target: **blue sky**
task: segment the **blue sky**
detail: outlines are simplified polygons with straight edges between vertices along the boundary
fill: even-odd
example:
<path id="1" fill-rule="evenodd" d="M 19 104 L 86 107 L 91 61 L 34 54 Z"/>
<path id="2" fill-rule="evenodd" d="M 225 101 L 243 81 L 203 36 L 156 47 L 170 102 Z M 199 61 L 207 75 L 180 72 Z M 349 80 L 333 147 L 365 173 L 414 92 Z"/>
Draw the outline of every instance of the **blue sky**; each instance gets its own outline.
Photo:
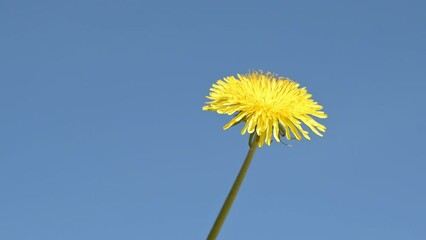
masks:
<path id="1" fill-rule="evenodd" d="M 220 239 L 260 239 L 327 240 L 426 239 L 426 155 L 424 150 L 426 86 L 426 22 L 424 1 L 178 1 L 14 1 L 2 0 L 0 7 L 0 239 L 14 240 L 101 239 L 204 239 L 209 231 L 247 152 L 247 137 L 239 134 L 241 126 L 222 132 L 222 126 L 231 118 L 201 111 L 211 84 L 223 77 L 260 69 L 289 77 L 307 88 L 330 116 L 322 121 L 328 128 L 324 138 L 314 136 L 311 141 L 291 142 L 292 148 L 277 144 L 259 149 L 233 208 L 220 234 Z"/>

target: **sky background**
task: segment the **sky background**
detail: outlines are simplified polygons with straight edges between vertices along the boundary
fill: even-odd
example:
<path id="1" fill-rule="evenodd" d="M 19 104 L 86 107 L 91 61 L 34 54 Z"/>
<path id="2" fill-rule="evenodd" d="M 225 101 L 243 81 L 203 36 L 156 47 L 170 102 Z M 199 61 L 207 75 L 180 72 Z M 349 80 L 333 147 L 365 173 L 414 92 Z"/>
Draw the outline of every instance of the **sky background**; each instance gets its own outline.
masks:
<path id="1" fill-rule="evenodd" d="M 99 1 L 87 0 L 65 1 L 17 1 L 1 0 L 0 5 L 0 239 L 13 240 L 205 239 L 246 155 L 248 135 L 240 136 L 241 125 L 223 132 L 222 127 L 231 117 L 201 110 L 212 83 L 224 77 L 259 69 L 289 77 L 305 86 L 330 117 L 319 121 L 329 128 L 322 139 L 311 133 L 312 141 L 291 142 L 292 149 L 278 143 L 258 150 L 236 201 L 218 239 L 367 240 L 426 240 L 426 155 L 425 151 L 426 21 L 424 1 L 299 1 Z"/>

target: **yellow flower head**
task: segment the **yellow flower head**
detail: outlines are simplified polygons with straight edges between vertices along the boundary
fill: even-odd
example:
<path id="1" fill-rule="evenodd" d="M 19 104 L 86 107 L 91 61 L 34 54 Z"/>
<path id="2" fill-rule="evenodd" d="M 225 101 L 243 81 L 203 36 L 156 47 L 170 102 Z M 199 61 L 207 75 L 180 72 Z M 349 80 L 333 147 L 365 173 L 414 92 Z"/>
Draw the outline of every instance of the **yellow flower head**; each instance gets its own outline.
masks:
<path id="1" fill-rule="evenodd" d="M 320 132 L 325 132 L 326 128 L 311 117 L 325 118 L 328 116 L 322 111 L 322 106 L 310 98 L 313 96 L 307 92 L 306 88 L 299 88 L 299 84 L 287 78 L 279 77 L 270 73 L 263 74 L 262 70 L 257 72 L 251 72 L 245 75 L 238 74 L 236 79 L 234 76 L 226 77 L 212 86 L 210 94 L 206 98 L 210 100 L 202 110 L 215 111 L 220 114 L 226 114 L 231 115 L 235 113 L 234 118 L 223 127 L 225 130 L 240 122 L 246 122 L 240 134 L 251 133 L 256 133 L 259 137 L 259 148 L 265 143 L 270 146 L 273 135 L 277 142 L 280 142 L 280 137 L 285 135 L 288 140 L 292 139 L 291 132 L 298 141 L 303 137 L 310 140 L 308 133 L 301 126 L 302 122 L 316 134 L 322 136 Z"/>

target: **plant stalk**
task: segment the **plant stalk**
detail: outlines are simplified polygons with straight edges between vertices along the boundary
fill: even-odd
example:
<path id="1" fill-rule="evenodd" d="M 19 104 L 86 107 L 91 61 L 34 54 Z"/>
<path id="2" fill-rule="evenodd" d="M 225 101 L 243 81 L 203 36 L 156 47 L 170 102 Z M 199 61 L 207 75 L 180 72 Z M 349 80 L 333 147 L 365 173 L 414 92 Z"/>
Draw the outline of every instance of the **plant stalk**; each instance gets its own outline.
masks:
<path id="1" fill-rule="evenodd" d="M 227 216 L 238 193 L 240 187 L 248 170 L 253 157 L 255 152 L 257 148 L 259 138 L 255 133 L 250 136 L 249 144 L 250 148 L 248 152 L 244 162 L 225 201 L 207 238 L 207 240 L 214 240 L 216 239 Z"/>

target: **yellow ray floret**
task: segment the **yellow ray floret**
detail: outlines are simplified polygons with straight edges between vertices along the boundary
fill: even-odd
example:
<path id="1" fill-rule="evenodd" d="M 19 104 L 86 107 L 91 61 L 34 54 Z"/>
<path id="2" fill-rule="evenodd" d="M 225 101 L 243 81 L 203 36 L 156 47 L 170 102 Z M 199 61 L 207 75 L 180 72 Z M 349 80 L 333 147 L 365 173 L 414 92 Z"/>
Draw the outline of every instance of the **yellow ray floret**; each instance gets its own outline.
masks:
<path id="1" fill-rule="evenodd" d="M 242 134 L 255 132 L 259 137 L 259 148 L 265 143 L 270 146 L 273 137 L 277 142 L 280 142 L 280 137 L 285 135 L 288 140 L 292 138 L 292 134 L 298 141 L 304 137 L 309 140 L 309 133 L 302 128 L 302 123 L 317 135 L 322 136 L 321 132 L 325 132 L 326 128 L 311 117 L 325 118 L 328 116 L 322 111 L 322 106 L 310 98 L 313 96 L 307 92 L 306 88 L 299 88 L 299 84 L 287 78 L 279 77 L 270 73 L 263 74 L 263 72 L 260 71 L 256 72 L 251 72 L 245 75 L 230 76 L 216 82 L 210 90 L 210 94 L 206 98 L 210 100 L 202 110 L 214 111 L 220 114 L 226 114 L 231 115 L 235 114 L 234 118 L 223 127 L 225 130 L 240 122 L 246 122 L 242 130 Z"/>

